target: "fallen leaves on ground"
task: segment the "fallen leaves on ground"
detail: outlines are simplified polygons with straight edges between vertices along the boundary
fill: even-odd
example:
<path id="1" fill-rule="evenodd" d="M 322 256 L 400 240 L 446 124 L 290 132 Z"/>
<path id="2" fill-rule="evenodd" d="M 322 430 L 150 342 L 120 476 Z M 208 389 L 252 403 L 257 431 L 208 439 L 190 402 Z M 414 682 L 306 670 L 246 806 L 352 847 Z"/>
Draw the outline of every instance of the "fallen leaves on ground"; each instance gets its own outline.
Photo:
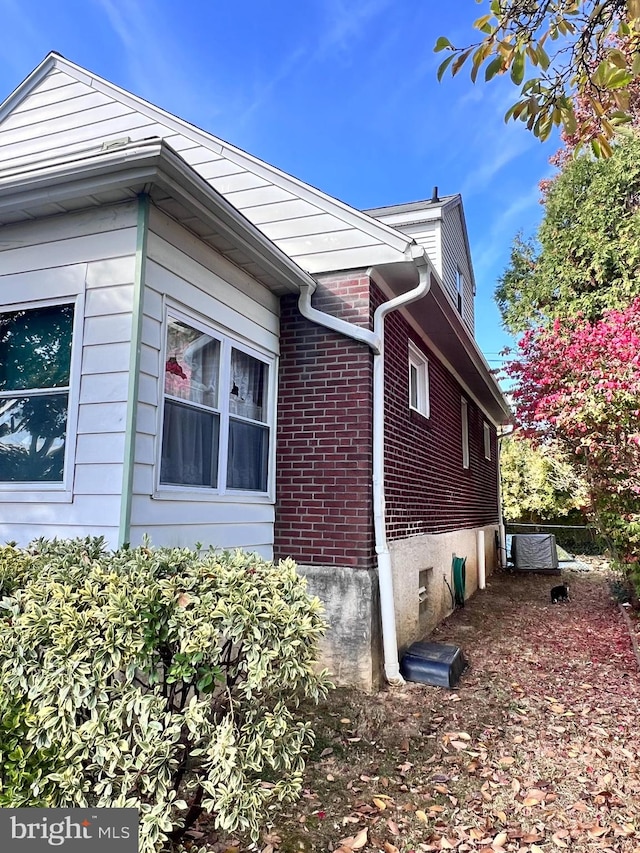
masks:
<path id="1" fill-rule="evenodd" d="M 431 635 L 430 640 L 460 645 L 471 664 L 455 692 L 413 683 L 371 696 L 337 689 L 322 708 L 308 710 L 319 739 L 305 774 L 305 795 L 264 838 L 263 849 L 271 853 L 378 851 L 396 853 L 451 850 L 466 853 L 640 853 L 640 675 L 626 620 L 609 596 L 607 575 L 593 559 L 591 572 L 571 575 L 572 602 L 551 606 L 548 590 L 558 581 L 545 575 L 493 574 L 484 592 L 479 592 Z M 230 850 L 228 839 L 223 843 L 211 835 L 211 850 Z M 250 849 L 240 841 L 231 841 L 234 853 Z M 640 638 L 640 624 L 631 617 Z"/>

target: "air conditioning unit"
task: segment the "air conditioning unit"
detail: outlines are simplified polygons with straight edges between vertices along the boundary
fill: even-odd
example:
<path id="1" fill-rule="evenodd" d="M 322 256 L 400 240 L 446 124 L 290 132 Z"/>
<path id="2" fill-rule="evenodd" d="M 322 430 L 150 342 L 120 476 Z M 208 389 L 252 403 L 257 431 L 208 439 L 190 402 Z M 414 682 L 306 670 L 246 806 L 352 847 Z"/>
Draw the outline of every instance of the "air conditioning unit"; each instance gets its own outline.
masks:
<path id="1" fill-rule="evenodd" d="M 511 561 L 516 571 L 524 571 L 560 574 L 555 536 L 550 534 L 513 534 L 511 542 Z"/>

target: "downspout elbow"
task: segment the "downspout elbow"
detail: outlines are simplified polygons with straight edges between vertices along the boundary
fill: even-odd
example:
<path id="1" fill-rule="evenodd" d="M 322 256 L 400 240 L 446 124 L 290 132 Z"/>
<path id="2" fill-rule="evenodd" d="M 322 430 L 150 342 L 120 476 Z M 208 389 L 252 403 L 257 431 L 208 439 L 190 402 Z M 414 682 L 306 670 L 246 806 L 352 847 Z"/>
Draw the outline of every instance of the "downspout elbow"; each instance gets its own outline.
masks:
<path id="1" fill-rule="evenodd" d="M 301 314 L 310 321 L 369 346 L 375 355 L 380 354 L 381 344 L 379 337 L 375 332 L 314 308 L 311 303 L 311 297 L 316 288 L 314 284 L 302 285 L 300 287 L 298 307 Z"/>
<path id="2" fill-rule="evenodd" d="M 374 313 L 374 332 L 380 334 L 381 327 L 387 314 L 424 297 L 429 291 L 431 287 L 431 263 L 422 247 L 411 246 L 411 258 L 418 271 L 418 284 L 410 290 L 381 304 Z M 366 273 L 375 280 L 377 274 L 375 268 L 370 268 Z"/>

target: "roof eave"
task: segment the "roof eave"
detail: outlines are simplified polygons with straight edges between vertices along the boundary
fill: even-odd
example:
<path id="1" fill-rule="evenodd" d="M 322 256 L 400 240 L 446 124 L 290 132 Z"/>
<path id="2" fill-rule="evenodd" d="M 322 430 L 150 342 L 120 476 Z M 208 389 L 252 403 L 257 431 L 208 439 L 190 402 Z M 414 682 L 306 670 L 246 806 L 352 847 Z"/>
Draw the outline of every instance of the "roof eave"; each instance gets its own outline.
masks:
<path id="1" fill-rule="evenodd" d="M 297 293 L 301 287 L 315 284 L 313 278 L 286 255 L 202 178 L 163 141 L 153 139 L 102 152 L 96 152 L 33 170 L 13 173 L 4 177 L 0 174 L 0 223 L 3 212 L 28 210 L 44 203 L 60 203 L 75 198 L 95 196 L 101 191 L 128 188 L 137 193 L 157 185 L 169 194 L 247 253 L 258 266 L 277 278 L 285 291 Z"/>
<path id="2" fill-rule="evenodd" d="M 184 120 L 129 92 L 72 62 L 58 53 L 50 52 L 40 64 L 14 91 L 0 106 L 0 123 L 51 69 L 59 69 L 84 82 L 97 90 L 110 94 L 120 101 L 185 135 L 202 145 L 238 163 L 245 162 L 247 167 L 288 189 L 301 198 L 308 200 L 384 244 L 397 253 L 398 258 L 402 257 L 407 248 L 406 236 L 396 229 L 296 178 Z"/>

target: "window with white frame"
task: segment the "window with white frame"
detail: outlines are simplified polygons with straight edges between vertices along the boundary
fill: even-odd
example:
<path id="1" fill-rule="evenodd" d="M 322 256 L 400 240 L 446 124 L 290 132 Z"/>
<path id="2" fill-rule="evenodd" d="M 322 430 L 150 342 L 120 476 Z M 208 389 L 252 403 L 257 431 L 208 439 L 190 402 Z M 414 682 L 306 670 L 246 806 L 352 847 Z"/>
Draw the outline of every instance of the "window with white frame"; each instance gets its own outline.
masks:
<path id="1" fill-rule="evenodd" d="M 462 465 L 464 469 L 469 469 L 469 433 L 468 410 L 468 403 L 466 399 L 462 397 L 461 402 L 461 430 L 462 452 Z"/>
<path id="2" fill-rule="evenodd" d="M 491 460 L 491 434 L 490 425 L 485 421 L 483 425 L 484 445 L 484 455 L 486 460 Z"/>
<path id="3" fill-rule="evenodd" d="M 418 412 L 428 418 L 430 413 L 428 359 L 416 346 L 409 342 L 408 368 L 409 402 L 410 408 Z"/>
<path id="4" fill-rule="evenodd" d="M 219 493 L 237 491 L 268 492 L 269 473 L 268 469 L 271 429 L 268 403 L 271 360 L 214 329 L 171 311 L 167 319 L 160 486 L 176 486 L 215 490 Z"/>
<path id="5" fill-rule="evenodd" d="M 457 309 L 460 314 L 464 313 L 463 312 L 464 290 L 464 277 L 462 272 L 458 266 L 456 269 L 456 280 L 457 302 Z"/>
<path id="6" fill-rule="evenodd" d="M 67 434 L 74 311 L 74 304 L 51 304 L 0 313 L 0 483 L 38 483 L 61 484 L 64 479 L 64 465 Z"/>

